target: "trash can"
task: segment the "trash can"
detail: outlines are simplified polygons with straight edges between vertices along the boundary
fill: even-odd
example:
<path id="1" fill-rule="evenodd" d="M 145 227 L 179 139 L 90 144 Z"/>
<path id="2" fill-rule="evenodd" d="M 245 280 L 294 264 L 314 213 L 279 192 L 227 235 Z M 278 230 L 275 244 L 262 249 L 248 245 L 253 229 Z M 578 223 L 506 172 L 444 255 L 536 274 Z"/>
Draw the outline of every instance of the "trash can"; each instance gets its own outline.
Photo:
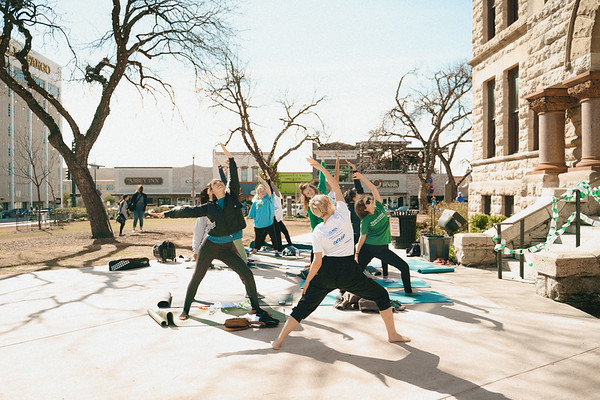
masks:
<path id="1" fill-rule="evenodd" d="M 433 261 L 438 258 L 442 258 L 448 260 L 449 256 L 450 238 L 449 236 L 436 235 L 430 234 L 421 234 L 421 257 L 429 261 Z"/>
<path id="2" fill-rule="evenodd" d="M 407 210 L 405 211 L 391 211 L 389 216 L 390 222 L 390 230 L 392 238 L 392 243 L 395 249 L 406 249 L 414 242 L 416 235 L 416 223 L 418 210 Z"/>

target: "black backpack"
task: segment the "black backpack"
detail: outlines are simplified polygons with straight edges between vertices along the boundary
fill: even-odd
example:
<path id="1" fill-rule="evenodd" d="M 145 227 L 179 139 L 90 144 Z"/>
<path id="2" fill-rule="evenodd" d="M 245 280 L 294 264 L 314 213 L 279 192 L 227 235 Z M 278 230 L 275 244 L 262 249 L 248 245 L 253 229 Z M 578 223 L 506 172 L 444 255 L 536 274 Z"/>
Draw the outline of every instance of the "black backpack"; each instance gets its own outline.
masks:
<path id="1" fill-rule="evenodd" d="M 169 259 L 174 261 L 176 257 L 175 252 L 175 247 L 173 243 L 169 241 L 158 241 L 153 247 L 153 254 L 159 261 L 164 262 Z"/>
<path id="2" fill-rule="evenodd" d="M 132 212 L 135 211 L 136 207 L 136 205 L 134 201 L 133 200 L 133 195 L 127 202 L 127 209 Z"/>

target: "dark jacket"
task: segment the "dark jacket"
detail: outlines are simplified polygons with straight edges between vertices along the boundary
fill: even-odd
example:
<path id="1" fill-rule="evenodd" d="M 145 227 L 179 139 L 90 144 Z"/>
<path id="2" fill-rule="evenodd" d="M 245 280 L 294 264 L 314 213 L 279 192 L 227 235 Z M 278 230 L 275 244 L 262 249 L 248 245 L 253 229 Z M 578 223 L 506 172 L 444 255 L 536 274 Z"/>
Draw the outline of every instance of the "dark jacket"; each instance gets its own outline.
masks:
<path id="1" fill-rule="evenodd" d="M 224 208 L 222 209 L 217 205 L 216 201 L 209 201 L 208 203 L 194 207 L 185 207 L 181 209 L 168 211 L 164 213 L 165 217 L 183 218 L 207 216 L 211 221 L 215 223 L 215 227 L 208 233 L 213 236 L 228 236 L 233 234 L 246 227 L 246 223 L 242 211 L 242 205 L 239 200 L 240 186 L 237 171 L 237 167 L 233 158 L 229 158 L 230 179 L 229 184 L 229 191 L 225 193 Z"/>
<path id="2" fill-rule="evenodd" d="M 350 203 L 347 203 L 347 205 L 351 215 L 351 221 L 355 237 L 360 236 L 360 224 L 361 220 L 357 215 L 355 209 L 355 203 L 354 202 Z M 360 180 L 354 179 L 354 184 L 357 194 L 363 194 L 364 192 L 362 185 Z"/>
<path id="3" fill-rule="evenodd" d="M 133 209 L 134 208 L 135 208 L 137 204 L 138 199 L 141 194 L 142 198 L 143 196 L 144 208 L 146 207 L 148 203 L 146 194 L 142 192 L 141 193 L 137 192 L 130 197 L 129 204 L 131 204 Z"/>

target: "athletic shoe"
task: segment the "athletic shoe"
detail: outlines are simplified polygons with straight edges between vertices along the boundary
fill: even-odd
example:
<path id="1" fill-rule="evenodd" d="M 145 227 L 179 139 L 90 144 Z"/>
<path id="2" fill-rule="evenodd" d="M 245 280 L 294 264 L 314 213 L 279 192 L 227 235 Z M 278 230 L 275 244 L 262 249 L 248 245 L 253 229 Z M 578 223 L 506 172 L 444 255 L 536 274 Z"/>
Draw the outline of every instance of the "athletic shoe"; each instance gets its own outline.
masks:
<path id="1" fill-rule="evenodd" d="M 260 309 L 256 310 L 253 310 L 253 314 L 254 313 L 259 316 L 259 321 L 265 324 L 265 327 L 270 328 L 272 328 L 277 327 L 280 321 L 272 317 L 267 311 Z"/>
<path id="2" fill-rule="evenodd" d="M 283 256 L 278 252 L 275 252 L 275 255 L 273 256 L 280 258 Z"/>

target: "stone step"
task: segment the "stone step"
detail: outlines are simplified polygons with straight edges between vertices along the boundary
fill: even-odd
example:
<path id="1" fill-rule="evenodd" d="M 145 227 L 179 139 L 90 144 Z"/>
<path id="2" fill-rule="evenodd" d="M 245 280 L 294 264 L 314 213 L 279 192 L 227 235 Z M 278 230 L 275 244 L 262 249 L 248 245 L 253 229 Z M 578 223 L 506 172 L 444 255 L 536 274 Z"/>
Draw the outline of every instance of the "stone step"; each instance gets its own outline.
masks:
<path id="1" fill-rule="evenodd" d="M 581 225 L 581 236 L 580 241 L 581 245 L 588 247 L 597 243 L 600 236 L 600 227 L 587 226 Z M 555 246 L 562 246 L 560 248 L 566 247 L 575 248 L 576 246 L 576 238 L 575 231 L 573 228 L 573 234 L 567 231 L 562 235 L 557 240 L 550 248 L 551 251 Z"/>
<path id="2" fill-rule="evenodd" d="M 521 281 L 525 283 L 531 284 L 535 284 L 537 273 L 527 260 L 527 256 L 524 263 L 524 278 L 520 278 L 520 261 L 517 259 L 507 258 L 503 259 L 503 278 L 511 279 Z"/>

